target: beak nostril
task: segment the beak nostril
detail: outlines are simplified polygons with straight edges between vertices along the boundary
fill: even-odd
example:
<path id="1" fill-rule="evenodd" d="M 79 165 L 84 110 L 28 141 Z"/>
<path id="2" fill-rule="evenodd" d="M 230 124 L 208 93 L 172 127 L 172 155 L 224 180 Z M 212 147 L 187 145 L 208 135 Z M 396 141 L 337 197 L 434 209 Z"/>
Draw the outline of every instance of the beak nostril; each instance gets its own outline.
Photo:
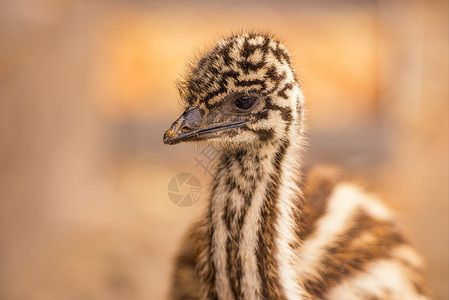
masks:
<path id="1" fill-rule="evenodd" d="M 181 129 L 181 132 L 185 133 L 186 132 L 193 131 L 191 130 L 193 129 L 188 126 L 184 125 Z"/>

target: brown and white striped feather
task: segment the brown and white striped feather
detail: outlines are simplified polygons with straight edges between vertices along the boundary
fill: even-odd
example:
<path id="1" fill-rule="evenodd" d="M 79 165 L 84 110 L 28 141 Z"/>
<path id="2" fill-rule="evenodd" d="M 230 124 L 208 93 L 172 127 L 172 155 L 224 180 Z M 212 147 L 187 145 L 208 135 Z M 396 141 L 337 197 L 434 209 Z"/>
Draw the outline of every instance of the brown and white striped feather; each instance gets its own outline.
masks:
<path id="1" fill-rule="evenodd" d="M 299 235 L 300 243 L 294 243 L 294 256 L 290 258 L 289 265 L 295 270 L 293 288 L 298 294 L 290 295 L 288 299 L 429 299 L 429 291 L 423 276 L 423 265 L 420 257 L 407 242 L 393 216 L 381 203 L 350 182 L 342 181 L 331 170 L 314 170 L 306 180 L 303 199 L 308 199 L 304 203 L 296 202 L 303 214 L 297 220 L 294 228 L 298 230 L 294 236 Z M 195 225 L 190 231 L 189 238 L 183 243 L 181 253 L 177 259 L 172 289 L 172 299 L 211 299 L 215 297 L 214 293 L 205 295 L 199 292 L 204 290 L 201 269 L 201 255 L 206 255 L 210 249 L 206 244 L 208 237 L 208 227 L 204 221 Z M 254 269 L 258 264 L 256 256 L 251 256 L 243 264 L 242 281 L 256 281 L 255 286 L 259 286 L 258 270 Z M 247 290 L 241 299 L 261 299 L 259 292 L 252 291 L 256 297 Z M 226 286 L 228 298 L 221 299 L 235 299 L 228 279 L 221 283 Z M 220 276 L 226 278 L 230 275 L 236 281 L 237 274 L 231 272 Z M 224 257 L 222 263 L 226 265 L 226 255 L 222 253 Z M 237 259 L 237 255 L 233 253 L 233 258 Z M 244 250 L 239 250 L 242 255 Z"/>

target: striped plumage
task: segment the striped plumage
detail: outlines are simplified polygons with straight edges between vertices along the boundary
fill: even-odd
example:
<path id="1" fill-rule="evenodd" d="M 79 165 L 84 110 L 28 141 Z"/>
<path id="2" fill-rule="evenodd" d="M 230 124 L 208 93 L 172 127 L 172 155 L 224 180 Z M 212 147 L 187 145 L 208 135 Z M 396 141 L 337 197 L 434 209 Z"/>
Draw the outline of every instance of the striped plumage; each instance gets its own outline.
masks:
<path id="1" fill-rule="evenodd" d="M 211 188 L 209 206 L 204 218 L 195 224 L 183 244 L 176 263 L 171 291 L 171 299 L 428 299 L 426 283 L 422 276 L 421 259 L 408 244 L 393 216 L 382 204 L 333 170 L 324 168 L 313 171 L 305 179 L 301 179 L 300 170 L 304 128 L 303 124 L 304 102 L 300 86 L 287 49 L 275 38 L 268 35 L 251 33 L 236 35 L 221 41 L 195 64 L 178 86 L 187 110 L 164 135 L 164 142 L 170 144 L 185 141 L 205 140 L 220 149 L 221 153 Z"/>

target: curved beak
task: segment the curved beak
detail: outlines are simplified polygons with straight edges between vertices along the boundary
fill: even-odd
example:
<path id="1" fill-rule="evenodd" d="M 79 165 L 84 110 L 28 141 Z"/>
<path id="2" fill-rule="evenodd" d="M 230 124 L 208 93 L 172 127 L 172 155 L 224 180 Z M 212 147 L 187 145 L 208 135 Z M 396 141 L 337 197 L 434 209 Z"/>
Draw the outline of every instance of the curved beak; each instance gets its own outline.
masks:
<path id="1" fill-rule="evenodd" d="M 225 130 L 242 126 L 244 124 L 248 123 L 248 121 L 228 122 L 222 122 L 215 124 L 209 124 L 203 117 L 199 108 L 196 106 L 188 109 L 177 119 L 165 133 L 163 138 L 163 142 L 170 145 L 188 141 L 195 141 L 207 139 L 221 136 Z"/>

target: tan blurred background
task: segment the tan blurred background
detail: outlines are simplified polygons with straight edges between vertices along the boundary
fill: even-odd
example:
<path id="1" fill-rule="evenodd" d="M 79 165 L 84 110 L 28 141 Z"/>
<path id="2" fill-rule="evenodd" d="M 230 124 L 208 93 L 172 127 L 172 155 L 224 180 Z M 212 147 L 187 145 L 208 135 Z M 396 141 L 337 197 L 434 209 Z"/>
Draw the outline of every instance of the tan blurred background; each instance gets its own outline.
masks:
<path id="1" fill-rule="evenodd" d="M 180 113 L 174 82 L 189 57 L 231 31 L 250 28 L 269 30 L 286 40 L 304 87 L 308 103 L 310 124 L 310 145 L 306 160 L 308 166 L 320 162 L 338 164 L 362 178 L 368 188 L 382 197 L 398 214 L 407 227 L 410 238 L 426 260 L 429 280 L 436 299 L 448 299 L 448 1 L 409 0 L 349 1 L 169 1 L 7 0 L 0 2 L 0 299 L 164 299 L 167 290 L 172 258 L 183 232 L 205 203 L 205 193 L 196 205 L 181 209 L 170 202 L 167 195 L 167 183 L 178 173 L 189 172 L 199 177 L 205 189 L 208 181 L 208 174 L 194 159 L 202 156 L 187 145 L 168 147 L 162 144 L 162 133 Z"/>

